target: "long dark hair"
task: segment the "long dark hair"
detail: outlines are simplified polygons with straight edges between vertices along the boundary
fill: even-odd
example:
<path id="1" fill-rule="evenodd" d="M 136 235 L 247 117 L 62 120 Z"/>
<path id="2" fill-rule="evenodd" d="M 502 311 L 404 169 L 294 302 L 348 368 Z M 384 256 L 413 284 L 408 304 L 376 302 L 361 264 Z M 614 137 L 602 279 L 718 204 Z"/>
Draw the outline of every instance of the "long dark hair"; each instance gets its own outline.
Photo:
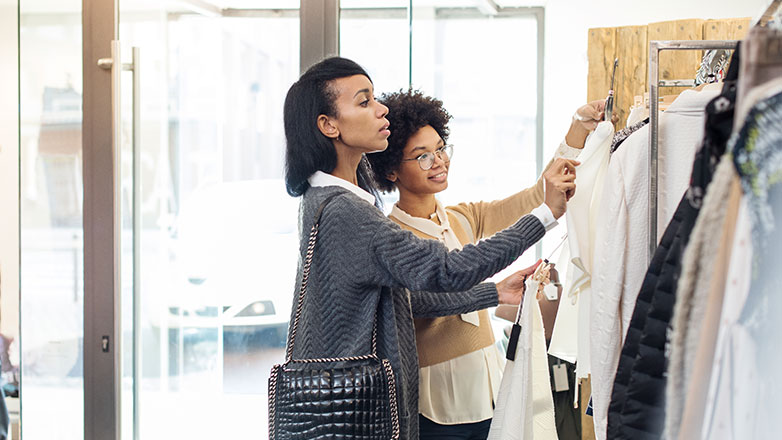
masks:
<path id="1" fill-rule="evenodd" d="M 285 178 L 287 192 L 294 197 L 303 195 L 309 187 L 308 179 L 315 171 L 332 172 L 337 165 L 337 155 L 332 140 L 326 136 L 317 128 L 317 117 L 322 114 L 332 117 L 337 117 L 336 94 L 330 83 L 334 80 L 355 75 L 363 75 L 370 79 L 366 71 L 354 61 L 339 57 L 331 57 L 311 66 L 289 89 L 284 104 L 284 126 L 286 141 Z M 357 168 L 357 178 L 359 187 L 371 193 L 379 202 L 378 192 L 374 184 L 365 156 Z"/>

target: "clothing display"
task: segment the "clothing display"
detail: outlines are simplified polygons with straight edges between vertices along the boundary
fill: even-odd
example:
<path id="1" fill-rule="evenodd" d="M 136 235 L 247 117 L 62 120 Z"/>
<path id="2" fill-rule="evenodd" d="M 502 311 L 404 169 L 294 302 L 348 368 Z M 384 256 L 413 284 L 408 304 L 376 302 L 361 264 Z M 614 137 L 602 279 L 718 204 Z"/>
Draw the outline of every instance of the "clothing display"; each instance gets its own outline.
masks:
<path id="1" fill-rule="evenodd" d="M 745 300 L 735 323 L 726 328 L 726 336 L 722 341 L 725 354 L 717 383 L 722 393 L 716 394 L 715 399 L 731 400 L 735 405 L 727 409 L 717 401 L 717 407 L 709 419 L 704 420 L 710 428 L 703 433 L 724 438 L 771 438 L 778 435 L 775 416 L 781 408 L 778 399 L 782 386 L 776 378 L 779 363 L 782 359 L 782 345 L 779 338 L 782 328 L 779 318 L 782 307 L 779 292 L 782 275 L 779 270 L 780 247 L 782 243 L 779 221 L 782 215 L 782 151 L 782 92 L 756 103 L 745 119 L 745 123 L 737 135 L 733 158 L 744 192 L 753 246 L 749 285 Z M 757 96 L 766 96 L 777 84 L 767 84 Z"/>
<path id="2" fill-rule="evenodd" d="M 592 349 L 592 393 L 595 416 L 596 438 L 605 438 L 606 434 L 608 409 L 616 371 L 625 335 L 630 324 L 639 291 L 647 269 L 648 233 L 648 197 L 649 191 L 648 146 L 649 124 L 627 137 L 621 148 L 612 155 L 608 168 L 597 226 L 594 254 L 595 269 L 592 281 L 591 339 Z M 664 231 L 686 189 L 692 169 L 692 159 L 703 136 L 704 110 L 708 102 L 718 95 L 722 86 L 713 83 L 700 91 L 685 90 L 660 117 L 658 156 L 658 230 Z"/>
<path id="3" fill-rule="evenodd" d="M 730 155 L 726 155 L 720 166 L 730 170 L 724 172 L 725 178 L 720 182 L 726 182 L 717 186 L 716 178 L 709 190 L 713 187 L 719 191 L 713 200 L 713 206 L 707 212 L 704 200 L 704 210 L 697 221 L 703 225 L 702 238 L 698 241 L 700 248 L 692 245 L 686 251 L 692 255 L 685 259 L 682 278 L 678 287 L 684 292 L 677 300 L 674 317 L 670 361 L 668 372 L 669 380 L 667 391 L 666 413 L 670 416 L 666 419 L 666 432 L 672 436 L 678 435 L 687 390 L 693 373 L 693 362 L 700 338 L 700 324 L 708 304 L 709 290 L 709 281 L 713 275 L 714 261 L 719 241 L 712 239 L 719 234 L 719 228 L 727 214 L 726 200 L 729 192 L 728 174 L 736 172 Z M 761 134 L 771 135 L 776 131 L 769 128 L 776 125 L 765 125 L 766 129 L 761 131 L 751 125 L 754 121 L 749 115 L 741 132 L 733 136 L 729 149 L 733 151 L 734 156 L 743 152 L 749 136 L 745 131 L 755 130 L 753 141 Z M 782 91 L 782 81 L 778 80 L 764 85 L 747 94 L 748 99 L 756 99 Z M 757 204 L 758 217 L 752 219 L 753 228 L 769 217 L 770 208 L 764 200 Z M 757 186 L 766 183 L 752 185 L 744 185 L 744 193 L 748 196 L 758 191 Z M 759 167 L 760 162 L 751 162 L 749 167 Z M 756 243 L 762 243 L 757 235 L 751 240 Z M 749 349 L 748 344 L 738 344 L 744 349 Z M 741 338 L 741 330 L 737 330 L 736 337 Z"/>
<path id="4" fill-rule="evenodd" d="M 762 20 L 748 29 L 747 37 L 737 44 L 728 40 L 676 45 L 675 49 L 697 50 L 712 47 L 722 50 L 708 54 L 704 64 L 717 81 L 665 97 L 658 113 L 645 121 L 640 97 L 630 112 L 627 127 L 614 134 L 602 189 L 592 189 L 590 176 L 577 169 L 577 191 L 598 192 L 599 207 L 593 220 L 568 203 L 568 245 L 558 259 L 569 263 L 549 354 L 577 363 L 578 376 L 590 372 L 591 394 L 586 414 L 593 415 L 595 438 L 657 440 L 776 438 L 775 416 L 782 408 L 778 401 L 782 387 L 775 370 L 782 361 L 782 296 L 777 294 L 782 281 L 782 235 L 775 220 L 782 215 L 782 50 L 782 31 L 765 27 Z M 585 265 L 584 251 L 577 244 L 585 228 L 594 227 L 590 263 Z M 650 236 L 649 205 L 656 209 L 655 237 Z M 780 7 L 776 0 L 768 10 Z M 588 356 L 580 352 L 586 343 Z M 579 312 L 589 310 L 586 320 Z"/>
<path id="5" fill-rule="evenodd" d="M 724 330 L 730 327 L 738 319 L 738 315 L 747 296 L 729 292 L 734 289 L 738 292 L 747 292 L 751 273 L 751 264 L 752 246 L 749 227 L 749 222 L 738 176 L 736 176 L 732 184 L 727 208 L 728 212 L 720 239 L 720 246 L 715 263 L 715 275 L 712 279 L 705 314 L 693 367 L 697 374 L 693 375 L 687 390 L 680 432 L 680 438 L 700 439 L 706 413 L 717 392 L 716 384 L 712 385 L 712 379 L 719 376 L 719 368 L 724 351 L 717 351 L 718 341 L 724 337 Z"/>
<path id="6" fill-rule="evenodd" d="M 732 182 L 735 171 L 728 155 L 724 156 L 704 197 L 703 206 L 694 226 L 688 246 L 685 250 L 671 325 L 672 329 L 670 353 L 667 374 L 665 409 L 665 423 L 666 435 L 670 434 L 672 438 L 677 438 L 689 376 L 699 334 L 697 327 L 701 324 L 705 313 L 705 300 L 708 296 L 715 260 L 719 246 L 719 241 L 713 238 L 720 236 L 727 212 L 725 201 L 729 196 Z M 671 430 L 670 426 L 676 426 L 676 430 Z"/>
<path id="7" fill-rule="evenodd" d="M 725 84 L 720 95 L 709 102 L 706 108 L 706 118 L 704 138 L 695 155 L 690 183 L 663 235 L 651 262 L 636 300 L 635 308 L 625 338 L 616 373 L 609 407 L 607 433 L 609 438 L 633 439 L 640 438 L 659 438 L 663 427 L 664 392 L 665 386 L 665 348 L 668 326 L 671 319 L 683 253 L 698 215 L 706 188 L 711 181 L 716 162 L 724 153 L 732 128 L 733 113 L 736 90 L 734 83 Z"/>

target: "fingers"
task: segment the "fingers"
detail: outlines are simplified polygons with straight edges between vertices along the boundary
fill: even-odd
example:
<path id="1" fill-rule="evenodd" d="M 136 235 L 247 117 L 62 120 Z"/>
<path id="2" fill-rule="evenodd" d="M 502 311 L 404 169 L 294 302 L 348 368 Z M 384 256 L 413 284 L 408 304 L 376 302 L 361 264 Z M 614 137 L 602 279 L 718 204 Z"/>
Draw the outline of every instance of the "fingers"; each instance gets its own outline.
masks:
<path id="1" fill-rule="evenodd" d="M 554 162 L 553 166 L 550 168 L 556 170 L 556 173 L 560 173 L 566 169 L 574 171 L 576 166 L 580 165 L 580 162 L 572 159 L 557 158 Z"/>
<path id="2" fill-rule="evenodd" d="M 538 260 L 536 263 L 531 266 L 520 270 L 516 273 L 521 274 L 527 276 L 532 275 L 540 264 L 541 264 L 542 260 Z"/>
<path id="3" fill-rule="evenodd" d="M 591 121 L 584 122 L 582 123 L 585 128 L 590 131 L 594 131 L 597 127 L 599 123 L 599 122 L 595 120 L 591 120 Z"/>
<path id="4" fill-rule="evenodd" d="M 561 159 L 562 161 L 560 164 L 560 172 L 565 171 L 565 169 L 568 173 L 575 174 L 576 170 L 576 166 L 580 165 L 580 162 L 575 161 L 573 160 L 565 159 Z"/>
<path id="5" fill-rule="evenodd" d="M 586 105 L 593 107 L 597 112 L 603 112 L 605 109 L 605 100 L 601 99 L 599 100 L 591 101 L 591 102 Z"/>
<path id="6" fill-rule="evenodd" d="M 567 174 L 563 174 L 562 176 L 560 176 L 559 180 L 563 182 L 571 182 L 575 181 L 576 177 L 575 173 L 571 173 Z"/>
<path id="7" fill-rule="evenodd" d="M 581 125 L 586 129 L 590 131 L 595 130 L 598 124 L 604 119 L 605 113 L 605 100 L 596 100 L 584 105 L 577 110 L 576 114 Z"/>
<path id="8" fill-rule="evenodd" d="M 573 182 L 566 182 L 568 183 L 563 183 L 556 185 L 557 189 L 565 193 L 567 199 L 569 200 L 575 193 L 576 188 L 576 184 Z"/>
<path id="9" fill-rule="evenodd" d="M 598 120 L 601 112 L 602 112 L 605 104 L 602 104 L 602 108 L 598 106 L 598 101 L 593 101 L 579 108 L 577 112 L 583 119 L 587 119 Z"/>

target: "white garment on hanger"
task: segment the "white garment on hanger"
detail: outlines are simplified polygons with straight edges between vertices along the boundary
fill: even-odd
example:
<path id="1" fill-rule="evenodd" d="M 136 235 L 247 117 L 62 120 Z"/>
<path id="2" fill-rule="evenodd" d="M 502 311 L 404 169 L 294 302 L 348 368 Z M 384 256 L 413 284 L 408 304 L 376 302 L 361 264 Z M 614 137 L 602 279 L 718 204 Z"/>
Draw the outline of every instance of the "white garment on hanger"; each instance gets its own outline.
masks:
<path id="1" fill-rule="evenodd" d="M 613 124 L 609 121 L 599 123 L 594 132 L 589 135 L 579 159 L 581 163 L 576 169 L 576 193 L 568 203 L 566 218 L 568 234 L 568 248 L 569 258 L 567 266 L 563 297 L 560 302 L 549 348 L 549 353 L 570 362 L 576 361 L 576 378 L 586 378 L 589 373 L 589 336 L 590 284 L 592 264 L 592 248 L 594 241 L 595 222 L 600 200 L 594 195 L 601 193 L 602 183 L 610 155 L 610 147 L 614 132 Z"/>
<path id="2" fill-rule="evenodd" d="M 643 105 L 641 105 L 636 107 L 632 107 L 629 113 L 626 123 L 626 128 L 636 124 L 649 117 L 649 108 Z"/>
<path id="3" fill-rule="evenodd" d="M 557 435 L 544 330 L 542 318 L 536 295 L 538 288 L 538 282 L 528 278 L 520 318 L 521 329 L 515 354 L 515 361 L 507 360 L 489 433 L 487 440 L 558 440 Z"/>
<path id="4" fill-rule="evenodd" d="M 578 294 L 569 295 L 564 289 L 561 298 L 552 332 L 548 353 L 553 356 L 571 363 L 575 364 L 577 360 L 578 348 L 577 328 L 578 318 Z M 560 279 L 565 280 L 572 279 L 574 267 L 570 262 L 570 253 L 567 238 L 561 248 L 560 254 L 557 260 L 556 268 L 566 268 L 561 274 L 565 276 Z"/>
<path id="5" fill-rule="evenodd" d="M 732 433 L 732 391 L 730 386 L 732 377 L 730 365 L 732 364 L 731 336 L 748 296 L 752 277 L 752 256 L 753 250 L 751 234 L 751 226 L 746 199 L 742 197 L 737 217 L 726 280 L 723 303 L 710 380 L 710 384 L 704 412 L 704 426 L 702 430 L 702 439 L 725 438 L 725 433 Z"/>
<path id="6" fill-rule="evenodd" d="M 590 320 L 592 392 L 596 438 L 602 440 L 606 438 L 607 414 L 615 375 L 625 335 L 635 308 L 635 303 L 648 266 L 649 149 L 648 140 L 650 125 L 646 125 L 629 136 L 611 157 L 605 181 L 595 237 L 591 319 Z M 658 146 L 658 241 L 671 218 L 689 182 L 696 147 L 702 142 L 705 106 L 720 93 L 721 84 L 710 84 L 700 91 L 686 90 L 659 117 Z"/>

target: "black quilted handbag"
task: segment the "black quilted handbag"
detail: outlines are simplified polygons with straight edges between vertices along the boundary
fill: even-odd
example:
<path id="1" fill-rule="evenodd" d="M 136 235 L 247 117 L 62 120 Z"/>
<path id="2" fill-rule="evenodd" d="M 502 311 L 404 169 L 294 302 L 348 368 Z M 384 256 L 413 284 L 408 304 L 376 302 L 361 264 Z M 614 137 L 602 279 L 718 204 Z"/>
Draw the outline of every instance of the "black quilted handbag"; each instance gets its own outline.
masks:
<path id="1" fill-rule="evenodd" d="M 287 345 L 285 363 L 273 366 L 269 382 L 269 440 L 304 440 L 333 438 L 344 439 L 378 440 L 399 439 L 400 432 L 394 375 L 390 362 L 377 357 L 376 337 L 377 329 L 377 315 L 373 324 L 372 353 L 367 355 L 340 358 L 292 359 L 293 350 L 298 324 L 302 310 L 321 215 L 331 196 L 319 206 L 310 235 L 295 316 Z"/>

